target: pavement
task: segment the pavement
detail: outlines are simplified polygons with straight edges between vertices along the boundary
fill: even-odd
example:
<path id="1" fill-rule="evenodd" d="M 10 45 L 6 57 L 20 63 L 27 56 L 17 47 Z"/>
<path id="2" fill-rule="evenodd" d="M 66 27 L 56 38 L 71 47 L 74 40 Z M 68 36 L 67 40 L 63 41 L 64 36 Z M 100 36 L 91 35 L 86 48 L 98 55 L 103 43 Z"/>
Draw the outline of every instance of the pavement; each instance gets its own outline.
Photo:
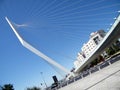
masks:
<path id="1" fill-rule="evenodd" d="M 118 61 L 117 61 L 114 63 L 100 70 L 85 77 L 81 79 L 74 82 L 75 83 L 68 84 L 68 85 L 63 87 L 57 90 L 120 90 L 120 60 Z"/>

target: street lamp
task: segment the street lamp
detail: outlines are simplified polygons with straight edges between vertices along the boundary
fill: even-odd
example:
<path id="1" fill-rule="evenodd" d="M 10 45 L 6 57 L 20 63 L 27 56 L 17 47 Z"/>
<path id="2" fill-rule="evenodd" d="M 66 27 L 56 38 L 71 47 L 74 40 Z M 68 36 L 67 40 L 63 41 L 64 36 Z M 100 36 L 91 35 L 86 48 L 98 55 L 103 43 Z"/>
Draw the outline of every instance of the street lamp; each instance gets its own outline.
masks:
<path id="1" fill-rule="evenodd" d="M 43 72 L 40 72 L 42 79 L 47 89 L 47 85 L 43 76 Z"/>

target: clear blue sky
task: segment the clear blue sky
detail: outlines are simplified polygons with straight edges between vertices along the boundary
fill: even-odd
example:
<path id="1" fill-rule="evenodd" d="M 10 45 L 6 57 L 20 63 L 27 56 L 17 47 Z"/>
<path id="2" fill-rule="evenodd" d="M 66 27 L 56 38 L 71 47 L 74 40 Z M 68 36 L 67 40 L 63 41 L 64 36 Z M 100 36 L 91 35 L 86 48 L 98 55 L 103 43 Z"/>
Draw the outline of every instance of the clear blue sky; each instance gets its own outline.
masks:
<path id="1" fill-rule="evenodd" d="M 53 81 L 51 77 L 55 75 L 60 79 L 62 78 L 61 74 L 65 75 L 63 72 L 45 62 L 45 61 L 22 46 L 18 40 L 8 24 L 5 19 L 6 15 L 12 22 L 16 24 L 17 28 L 18 31 L 23 38 L 28 42 L 45 54 L 54 59 L 54 60 L 70 70 L 73 66 L 74 68 L 73 62 L 75 61 L 77 54 L 81 49 L 82 46 L 89 38 L 90 33 L 96 31 L 100 29 L 104 29 L 106 32 L 108 27 L 109 28 L 110 28 L 110 24 L 114 22 L 113 18 L 117 16 L 118 14 L 117 10 L 120 10 L 120 0 L 0 0 L 0 85 L 4 84 L 9 83 L 13 84 L 16 90 L 23 90 L 27 87 L 38 86 L 40 86 L 40 83 L 43 83 L 40 73 L 42 71 L 47 84 L 49 85 L 54 82 Z"/>

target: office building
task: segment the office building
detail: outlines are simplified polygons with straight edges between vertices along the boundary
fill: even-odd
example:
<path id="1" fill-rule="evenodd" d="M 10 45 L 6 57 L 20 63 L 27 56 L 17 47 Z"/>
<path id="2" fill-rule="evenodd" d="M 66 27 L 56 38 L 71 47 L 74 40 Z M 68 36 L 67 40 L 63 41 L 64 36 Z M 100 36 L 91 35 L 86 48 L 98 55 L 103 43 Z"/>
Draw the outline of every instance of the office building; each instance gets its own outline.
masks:
<path id="1" fill-rule="evenodd" d="M 78 53 L 76 61 L 74 62 L 75 68 L 76 68 L 84 62 L 84 59 L 88 57 L 91 53 L 91 52 L 95 50 L 95 49 L 99 44 L 102 40 L 106 34 L 104 30 L 100 30 L 95 32 L 94 32 L 90 34 L 90 38 L 87 43 L 83 44 L 82 49 L 81 47 L 81 52 Z"/>

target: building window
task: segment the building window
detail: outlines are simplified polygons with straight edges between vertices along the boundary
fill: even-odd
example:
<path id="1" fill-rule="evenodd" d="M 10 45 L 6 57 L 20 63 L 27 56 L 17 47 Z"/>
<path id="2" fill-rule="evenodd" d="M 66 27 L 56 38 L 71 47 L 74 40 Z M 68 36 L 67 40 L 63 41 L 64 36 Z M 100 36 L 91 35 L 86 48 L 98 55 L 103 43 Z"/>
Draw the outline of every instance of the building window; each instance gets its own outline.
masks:
<path id="1" fill-rule="evenodd" d="M 97 46 L 99 44 L 100 40 L 98 36 L 93 39 Z"/>

